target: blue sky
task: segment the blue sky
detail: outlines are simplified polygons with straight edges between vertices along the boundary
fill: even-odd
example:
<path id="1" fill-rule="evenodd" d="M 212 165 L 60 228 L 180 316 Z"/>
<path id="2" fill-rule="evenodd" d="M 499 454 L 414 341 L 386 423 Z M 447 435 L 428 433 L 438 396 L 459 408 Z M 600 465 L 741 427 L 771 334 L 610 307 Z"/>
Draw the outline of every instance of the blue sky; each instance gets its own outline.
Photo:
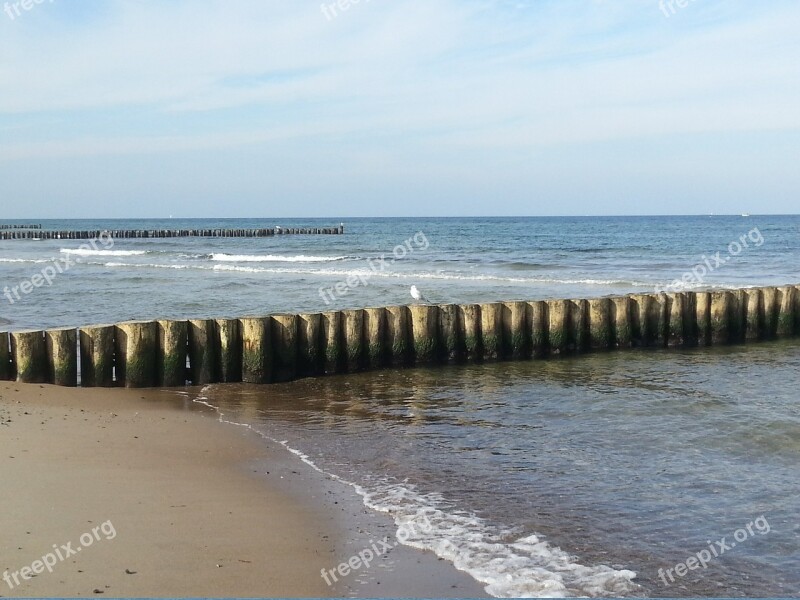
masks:
<path id="1" fill-rule="evenodd" d="M 682 9 L 675 0 L 413 0 L 361 0 L 342 11 L 329 1 L 45 0 L 26 9 L 12 0 L 0 15 L 0 218 L 108 217 L 379 216 L 795 213 L 800 192 L 800 5 L 797 1 L 688 0 Z"/>

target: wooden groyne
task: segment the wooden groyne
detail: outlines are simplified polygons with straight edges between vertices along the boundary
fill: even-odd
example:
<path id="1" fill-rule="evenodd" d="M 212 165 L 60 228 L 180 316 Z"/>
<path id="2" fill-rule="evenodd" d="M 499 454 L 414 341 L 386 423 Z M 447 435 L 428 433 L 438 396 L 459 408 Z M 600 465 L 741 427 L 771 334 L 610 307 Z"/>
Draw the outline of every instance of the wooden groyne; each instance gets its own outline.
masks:
<path id="1" fill-rule="evenodd" d="M 26 229 L 35 230 L 42 229 L 42 224 L 0 224 L 0 230 L 5 230 Z"/>
<path id="2" fill-rule="evenodd" d="M 605 298 L 502 302 L 460 305 L 456 304 L 395 306 L 305 314 L 281 314 L 259 317 L 138 322 L 43 331 L 23 331 L 0 334 L 0 379 L 71 386 L 80 385 L 140 387 L 198 385 L 222 382 L 273 383 L 311 376 L 372 370 L 392 366 L 531 359 L 640 347 L 702 347 L 795 337 L 800 334 L 800 285 L 707 292 L 644 294 Z"/>
<path id="3" fill-rule="evenodd" d="M 22 240 L 26 239 L 51 240 L 82 240 L 103 238 L 126 239 L 161 238 L 203 237 L 243 238 L 269 237 L 279 235 L 335 235 L 344 233 L 344 225 L 334 227 L 318 228 L 292 228 L 280 227 L 251 229 L 213 229 L 139 230 L 47 230 L 16 227 L 9 229 L 0 228 L 0 240 Z"/>

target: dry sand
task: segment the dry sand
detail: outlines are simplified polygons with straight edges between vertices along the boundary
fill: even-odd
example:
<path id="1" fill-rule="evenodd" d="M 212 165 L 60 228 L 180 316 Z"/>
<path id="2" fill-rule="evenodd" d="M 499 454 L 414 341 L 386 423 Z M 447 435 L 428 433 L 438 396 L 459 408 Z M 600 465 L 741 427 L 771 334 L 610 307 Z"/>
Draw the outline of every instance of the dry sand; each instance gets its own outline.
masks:
<path id="1" fill-rule="evenodd" d="M 372 566 L 328 588 L 319 572 L 337 565 L 384 536 L 392 536 L 396 528 L 389 518 L 366 510 L 350 488 L 312 471 L 277 445 L 273 448 L 247 429 L 219 423 L 214 412 L 191 402 L 186 392 L 61 388 L 0 382 L 0 529 L 0 578 L 7 571 L 13 586 L 0 579 L 0 596 L 291 596 L 405 596 L 485 596 L 481 585 L 434 556 L 401 546 L 383 556 Z M 79 547 L 84 533 L 93 537 L 89 545 L 27 581 L 18 572 L 49 553 L 68 554 L 61 546 Z"/>

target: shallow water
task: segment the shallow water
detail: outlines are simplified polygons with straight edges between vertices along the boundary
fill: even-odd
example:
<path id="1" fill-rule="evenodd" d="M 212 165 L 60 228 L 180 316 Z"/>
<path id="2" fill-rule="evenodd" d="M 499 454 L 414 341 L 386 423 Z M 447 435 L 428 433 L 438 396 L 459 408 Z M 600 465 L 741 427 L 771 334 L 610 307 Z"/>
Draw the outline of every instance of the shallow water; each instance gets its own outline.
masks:
<path id="1" fill-rule="evenodd" d="M 794 391 L 800 383 L 800 344 L 788 342 L 710 351 L 636 351 L 548 361 L 402 370 L 303 381 L 271 386 L 211 386 L 203 392 L 208 401 L 307 457 L 312 464 L 359 486 L 368 506 L 391 513 L 399 524 L 425 515 L 433 529 L 412 535 L 409 544 L 434 550 L 487 585 L 487 591 L 498 596 L 574 595 L 677 596 L 797 596 L 800 588 L 800 412 Z M 681 577 L 665 572 L 724 538 L 727 551 Z"/>

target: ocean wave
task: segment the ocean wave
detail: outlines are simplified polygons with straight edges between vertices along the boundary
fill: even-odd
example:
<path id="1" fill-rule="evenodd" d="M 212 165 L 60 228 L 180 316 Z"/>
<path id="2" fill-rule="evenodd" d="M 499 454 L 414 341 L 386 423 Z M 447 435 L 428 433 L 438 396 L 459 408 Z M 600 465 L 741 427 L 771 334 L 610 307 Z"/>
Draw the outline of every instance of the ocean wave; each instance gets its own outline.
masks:
<path id="1" fill-rule="evenodd" d="M 301 269 L 254 267 L 231 265 L 215 265 L 213 270 L 252 273 L 294 274 L 345 277 L 354 276 L 368 279 L 375 277 L 415 280 L 476 281 L 491 281 L 513 283 L 583 285 L 612 286 L 623 286 L 653 288 L 654 283 L 634 280 L 577 278 L 519 277 L 505 277 L 498 275 L 467 275 L 436 272 L 389 272 L 373 271 L 369 269 Z"/>
<path id="2" fill-rule="evenodd" d="M 206 254 L 190 253 L 179 253 L 176 258 L 190 260 L 204 259 L 208 259 L 210 255 Z"/>
<path id="3" fill-rule="evenodd" d="M 652 291 L 657 293 L 664 292 L 678 292 L 697 291 L 719 289 L 751 289 L 760 286 L 756 285 L 748 285 L 740 283 L 715 283 L 701 282 L 691 283 L 680 281 L 680 285 L 672 286 L 674 282 L 651 284 Z"/>
<path id="4" fill-rule="evenodd" d="M 551 270 L 560 266 L 560 265 L 553 263 L 538 263 L 519 261 L 493 261 L 491 264 L 514 271 L 531 271 L 549 269 Z"/>
<path id="5" fill-rule="evenodd" d="M 145 264 L 131 263 L 109 262 L 103 263 L 89 263 L 92 264 L 99 265 L 112 268 L 117 267 L 152 268 L 171 269 L 175 269 L 179 270 L 183 269 L 196 268 L 189 265 L 173 264 Z"/>
<path id="6" fill-rule="evenodd" d="M 207 385 L 193 401 L 216 411 L 220 422 L 247 428 L 264 438 L 280 445 L 314 470 L 353 488 L 369 509 L 390 515 L 398 527 L 398 541 L 411 547 L 431 551 L 485 585 L 486 592 L 495 597 L 530 597 L 619 596 L 640 591 L 640 586 L 632 581 L 638 576 L 634 571 L 614 568 L 604 565 L 586 566 L 579 563 L 575 557 L 533 534 L 512 541 L 512 532 L 498 530 L 476 515 L 454 509 L 441 494 L 421 494 L 414 486 L 383 481 L 370 483 L 370 489 L 322 469 L 308 455 L 289 445 L 288 441 L 276 439 L 249 424 L 227 420 L 219 408 L 209 402 Z"/>
<path id="7" fill-rule="evenodd" d="M 146 254 L 147 252 L 143 250 L 98 250 L 83 248 L 79 248 L 77 249 L 60 249 L 60 252 L 64 254 L 82 256 L 138 256 Z"/>
<path id="8" fill-rule="evenodd" d="M 640 587 L 632 580 L 637 576 L 634 571 L 614 568 L 604 565 L 587 566 L 579 563 L 577 558 L 533 534 L 515 539 L 512 531 L 505 531 L 490 525 L 476 515 L 454 509 L 441 494 L 422 494 L 412 485 L 377 481 L 370 490 L 354 485 L 368 508 L 391 515 L 399 529 L 403 529 L 404 544 L 423 550 L 427 550 L 448 561 L 486 586 L 484 590 L 492 596 L 504 598 L 527 597 L 619 596 L 637 591 Z"/>
<path id="9" fill-rule="evenodd" d="M 0 263 L 18 263 L 37 264 L 53 262 L 57 259 L 52 258 L 50 259 L 31 259 L 9 258 L 0 258 Z"/>
<path id="10" fill-rule="evenodd" d="M 429 280 L 434 281 L 493 282 L 500 284 L 561 285 L 636 288 L 644 288 L 648 291 L 665 290 L 666 284 L 653 282 L 621 279 L 585 278 L 565 278 L 541 276 L 537 277 L 507 277 L 489 274 L 461 274 L 424 271 L 408 272 L 382 272 L 369 269 L 301 268 L 248 266 L 223 263 L 211 265 L 196 264 L 136 263 L 114 262 L 92 262 L 83 264 L 104 266 L 111 268 L 133 268 L 211 270 L 219 272 L 313 276 L 344 279 L 354 276 L 362 280 L 368 281 L 372 278 L 395 279 L 411 281 Z M 702 282 L 704 283 L 687 285 L 686 289 L 699 290 L 729 289 L 733 287 L 747 288 L 755 286 L 721 282 L 717 283 Z M 51 262 L 46 260 L 1 259 L 0 262 Z"/>
<path id="11" fill-rule="evenodd" d="M 306 263 L 333 262 L 357 258 L 358 257 L 344 256 L 332 257 L 297 255 L 288 256 L 278 255 L 231 255 L 223 253 L 215 253 L 211 255 L 211 261 L 228 262 L 289 262 Z"/>
<path id="12" fill-rule="evenodd" d="M 131 263 L 117 262 L 87 262 L 83 265 L 92 265 L 113 268 L 143 268 L 185 270 L 209 270 L 234 273 L 314 276 L 345 279 L 352 276 L 368 281 L 373 277 L 388 279 L 398 279 L 411 281 L 422 280 L 462 281 L 469 282 L 496 282 L 500 284 L 563 285 L 634 288 L 645 288 L 647 292 L 670 291 L 666 286 L 644 281 L 608 279 L 576 278 L 520 277 L 505 277 L 494 275 L 466 275 L 424 272 L 402 273 L 373 272 L 368 269 L 314 269 L 244 266 L 228 264 L 207 265 L 197 264 Z M 692 284 L 685 289 L 695 291 L 738 288 L 750 288 L 758 286 L 735 283 L 711 283 L 705 282 L 701 284 Z M 51 262 L 46 260 L 26 261 L 19 259 L 0 259 L 0 262 Z"/>

